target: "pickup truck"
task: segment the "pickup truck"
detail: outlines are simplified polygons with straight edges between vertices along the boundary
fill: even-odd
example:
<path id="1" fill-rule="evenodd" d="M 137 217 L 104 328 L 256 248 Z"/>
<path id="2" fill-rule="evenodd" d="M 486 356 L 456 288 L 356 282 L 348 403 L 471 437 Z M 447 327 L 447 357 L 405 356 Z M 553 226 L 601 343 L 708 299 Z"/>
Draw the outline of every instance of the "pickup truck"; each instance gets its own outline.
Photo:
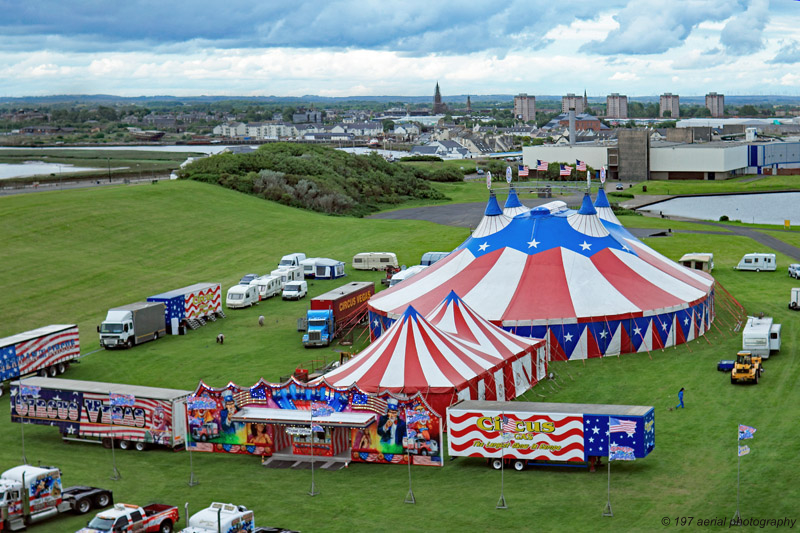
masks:
<path id="1" fill-rule="evenodd" d="M 99 513 L 89 522 L 85 528 L 80 529 L 77 533 L 125 533 L 129 532 L 144 533 L 172 533 L 175 525 L 179 520 L 178 507 L 156 503 L 148 505 L 143 508 L 136 505 L 118 503 L 112 508 Z"/>

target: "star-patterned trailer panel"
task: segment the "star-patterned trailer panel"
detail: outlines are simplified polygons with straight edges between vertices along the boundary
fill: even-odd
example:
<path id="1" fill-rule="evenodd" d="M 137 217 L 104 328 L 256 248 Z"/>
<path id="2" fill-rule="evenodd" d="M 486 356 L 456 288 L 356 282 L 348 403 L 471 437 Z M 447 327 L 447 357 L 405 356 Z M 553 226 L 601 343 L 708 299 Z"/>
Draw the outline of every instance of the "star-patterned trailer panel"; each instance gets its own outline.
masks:
<path id="1" fill-rule="evenodd" d="M 506 402 L 464 401 L 447 408 L 448 448 L 450 456 L 518 458 L 530 461 L 552 461 L 583 462 L 592 457 L 607 457 L 610 449 L 623 447 L 632 451 L 629 459 L 643 458 L 653 451 L 655 446 L 654 407 L 646 406 Z"/>

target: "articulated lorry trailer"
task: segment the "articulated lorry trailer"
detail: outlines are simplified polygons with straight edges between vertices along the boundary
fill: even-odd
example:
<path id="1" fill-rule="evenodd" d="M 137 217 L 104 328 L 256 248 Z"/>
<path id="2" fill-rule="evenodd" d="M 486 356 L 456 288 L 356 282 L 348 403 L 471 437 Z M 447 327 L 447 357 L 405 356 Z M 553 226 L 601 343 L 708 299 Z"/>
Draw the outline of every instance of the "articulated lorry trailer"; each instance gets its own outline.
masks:
<path id="1" fill-rule="evenodd" d="M 223 318 L 221 287 L 219 283 L 198 283 L 185 287 L 148 297 L 147 302 L 161 302 L 165 304 L 165 317 L 166 327 L 169 333 L 174 334 L 185 331 L 185 328 L 196 329 L 205 324 L 207 320 L 215 321 L 218 317 Z"/>
<path id="2" fill-rule="evenodd" d="M 133 448 L 142 451 L 151 446 L 175 448 L 185 445 L 186 429 L 185 402 L 191 391 L 107 383 L 49 378 L 32 377 L 12 383 L 11 412 L 11 422 L 39 424 L 58 427 L 65 441 L 94 441 L 110 448 L 113 439 L 115 446 L 123 450 Z"/>
<path id="3" fill-rule="evenodd" d="M 52 325 L 21 333 L 0 339 L 0 396 L 2 396 L 4 382 L 29 374 L 36 373 L 41 376 L 47 376 L 54 377 L 64 372 L 71 362 L 77 361 L 80 357 L 80 344 L 78 326 L 72 325 Z"/>
<path id="4" fill-rule="evenodd" d="M 463 400 L 447 408 L 448 450 L 450 457 L 484 457 L 492 468 L 501 469 L 506 464 L 519 471 L 530 465 L 540 464 L 570 466 L 588 466 L 593 469 L 601 457 L 611 456 L 613 460 L 633 460 L 647 456 L 655 448 L 654 408 L 650 406 L 526 402 L 510 402 Z"/>
<path id="5" fill-rule="evenodd" d="M 374 282 L 351 282 L 311 299 L 311 308 L 307 313 L 305 324 L 306 333 L 302 340 L 304 347 L 315 346 L 328 346 L 332 340 L 357 323 L 366 315 L 368 301 L 375 293 Z"/>
<path id="6" fill-rule="evenodd" d="M 97 328 L 100 335 L 100 345 L 107 349 L 111 348 L 124 347 L 130 348 L 141 343 L 158 339 L 166 334 L 165 311 L 165 304 L 161 302 L 138 302 L 131 304 L 114 308 L 108 310 L 106 318 Z"/>

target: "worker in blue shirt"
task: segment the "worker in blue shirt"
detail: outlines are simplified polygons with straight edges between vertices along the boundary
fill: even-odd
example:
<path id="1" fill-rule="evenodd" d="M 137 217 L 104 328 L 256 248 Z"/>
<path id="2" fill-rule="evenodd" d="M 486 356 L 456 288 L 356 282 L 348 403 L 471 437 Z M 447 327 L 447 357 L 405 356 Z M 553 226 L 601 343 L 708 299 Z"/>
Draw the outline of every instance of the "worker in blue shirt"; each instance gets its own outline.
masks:
<path id="1" fill-rule="evenodd" d="M 684 394 L 684 388 L 682 387 L 678 393 L 679 403 L 676 407 L 676 409 L 680 407 L 681 408 L 685 408 L 683 400 Z"/>

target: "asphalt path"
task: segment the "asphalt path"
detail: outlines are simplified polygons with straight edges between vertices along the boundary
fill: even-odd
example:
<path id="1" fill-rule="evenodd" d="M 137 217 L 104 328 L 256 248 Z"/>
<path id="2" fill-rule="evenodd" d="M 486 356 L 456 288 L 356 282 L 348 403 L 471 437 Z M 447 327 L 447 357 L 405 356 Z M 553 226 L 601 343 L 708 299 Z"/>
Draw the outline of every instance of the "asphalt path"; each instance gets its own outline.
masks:
<path id="1" fill-rule="evenodd" d="M 468 228 L 472 230 L 477 227 L 485 211 L 486 203 L 463 203 L 409 208 L 375 214 L 367 218 L 407 220 L 422 220 L 444 225 Z M 800 248 L 773 237 L 764 232 L 785 230 L 758 230 L 706 221 L 683 218 L 679 219 L 721 229 L 719 231 L 709 230 L 675 230 L 674 233 L 694 233 L 724 235 L 734 234 L 750 238 L 763 246 L 800 262 Z M 581 194 L 548 198 L 520 198 L 521 203 L 527 207 L 531 208 L 557 200 L 565 201 L 569 207 L 579 206 L 583 198 Z M 674 232 L 670 230 L 641 228 L 625 228 L 638 238 L 644 238 L 666 236 Z"/>

